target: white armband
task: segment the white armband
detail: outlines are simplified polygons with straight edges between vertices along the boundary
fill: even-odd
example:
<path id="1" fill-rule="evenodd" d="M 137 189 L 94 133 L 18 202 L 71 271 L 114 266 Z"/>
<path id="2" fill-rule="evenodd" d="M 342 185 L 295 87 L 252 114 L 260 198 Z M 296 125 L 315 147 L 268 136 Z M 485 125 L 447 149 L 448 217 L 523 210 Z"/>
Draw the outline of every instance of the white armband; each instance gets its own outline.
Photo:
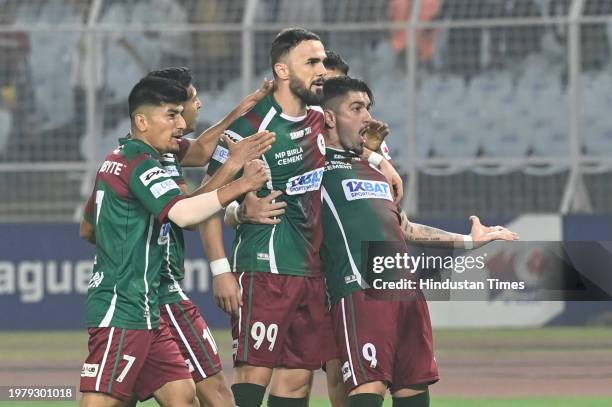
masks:
<path id="1" fill-rule="evenodd" d="M 382 155 L 375 152 L 371 152 L 368 158 L 368 162 L 376 167 L 379 167 L 384 158 L 383 157 Z"/>
<path id="2" fill-rule="evenodd" d="M 469 235 L 462 235 L 464 242 L 464 248 L 468 250 L 473 249 L 474 245 L 472 236 L 468 234 Z"/>
<path id="3" fill-rule="evenodd" d="M 213 277 L 230 272 L 231 272 L 231 270 L 229 262 L 226 258 L 221 258 L 210 262 L 210 269 L 213 276 Z"/>

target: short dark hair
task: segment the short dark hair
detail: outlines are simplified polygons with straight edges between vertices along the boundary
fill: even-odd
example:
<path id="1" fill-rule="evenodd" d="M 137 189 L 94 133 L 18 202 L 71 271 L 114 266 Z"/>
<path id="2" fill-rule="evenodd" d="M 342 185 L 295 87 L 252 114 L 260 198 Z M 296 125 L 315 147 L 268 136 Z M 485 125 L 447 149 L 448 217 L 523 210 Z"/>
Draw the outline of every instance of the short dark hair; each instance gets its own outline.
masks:
<path id="1" fill-rule="evenodd" d="M 270 58 L 272 70 L 275 77 L 274 65 L 285 55 L 292 49 L 302 42 L 305 41 L 312 40 L 321 41 L 320 37 L 316 34 L 310 31 L 300 28 L 288 28 L 281 31 L 275 38 L 272 43 L 270 51 Z"/>
<path id="2" fill-rule="evenodd" d="M 160 78 L 170 79 L 178 82 L 187 89 L 192 83 L 193 79 L 190 69 L 186 67 L 169 67 L 162 69 L 149 72 L 147 76 L 159 77 Z"/>
<path id="3" fill-rule="evenodd" d="M 129 115 L 132 117 L 134 112 L 141 106 L 146 105 L 160 106 L 164 104 L 181 104 L 188 99 L 188 91 L 179 82 L 168 79 L 150 76 L 146 76 L 137 83 L 132 89 L 129 95 L 128 100 Z"/>
<path id="4" fill-rule="evenodd" d="M 349 69 L 349 65 L 342 58 L 339 54 L 335 52 L 330 50 L 326 50 L 326 57 L 323 62 L 326 69 L 329 70 L 335 69 L 341 72 L 345 75 L 348 75 Z"/>
<path id="5" fill-rule="evenodd" d="M 321 105 L 325 107 L 329 105 L 333 99 L 346 96 L 350 91 L 365 92 L 368 96 L 371 102 L 371 105 L 374 105 L 374 98 L 371 90 L 365 82 L 359 79 L 348 77 L 350 76 L 340 76 L 325 80 L 323 87 L 323 96 Z"/>

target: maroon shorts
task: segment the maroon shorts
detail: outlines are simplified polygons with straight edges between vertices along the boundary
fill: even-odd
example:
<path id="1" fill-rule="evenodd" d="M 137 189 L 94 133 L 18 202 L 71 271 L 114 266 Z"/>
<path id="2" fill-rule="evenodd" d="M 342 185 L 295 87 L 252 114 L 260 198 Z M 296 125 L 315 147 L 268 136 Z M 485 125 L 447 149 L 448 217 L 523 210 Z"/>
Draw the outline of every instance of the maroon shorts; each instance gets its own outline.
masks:
<path id="1" fill-rule="evenodd" d="M 245 364 L 272 368 L 279 367 L 314 370 L 321 368 L 321 338 L 322 320 L 326 311 L 324 282 L 323 278 L 281 275 L 261 272 L 236 274 L 241 289 L 243 305 L 240 309 L 238 317 L 232 317 L 232 334 L 234 342 L 234 365 Z"/>
<path id="2" fill-rule="evenodd" d="M 338 347 L 336 343 L 336 336 L 334 333 L 331 315 L 330 311 L 326 309 L 325 313 L 322 319 L 321 334 L 321 359 L 322 365 L 325 369 L 325 363 L 331 360 L 340 359 L 341 357 Z"/>
<path id="3" fill-rule="evenodd" d="M 180 350 L 188 366 L 193 378 L 196 383 L 221 371 L 222 367 L 216 344 L 206 323 L 195 304 L 190 299 L 160 306 L 160 317 L 170 326 L 170 331 Z"/>
<path id="4" fill-rule="evenodd" d="M 388 383 L 392 392 L 417 385 L 426 385 L 434 383 L 439 380 L 438 368 L 434 355 L 432 333 L 429 314 L 426 302 L 421 294 L 418 299 L 406 301 L 395 301 L 375 300 L 367 298 L 363 291 L 358 291 L 344 297 L 332 307 L 332 317 L 341 356 L 343 380 L 348 392 L 365 383 L 375 381 L 382 381 Z"/>
<path id="5" fill-rule="evenodd" d="M 123 401 L 130 399 L 135 393 L 141 401 L 150 398 L 154 392 L 167 383 L 178 380 L 191 379 L 191 376 L 177 346 L 170 333 L 167 325 L 163 321 L 158 329 L 150 330 L 135 330 L 112 327 L 100 328 L 89 328 L 89 354 L 81 371 L 80 392 L 94 392 L 108 394 Z"/>

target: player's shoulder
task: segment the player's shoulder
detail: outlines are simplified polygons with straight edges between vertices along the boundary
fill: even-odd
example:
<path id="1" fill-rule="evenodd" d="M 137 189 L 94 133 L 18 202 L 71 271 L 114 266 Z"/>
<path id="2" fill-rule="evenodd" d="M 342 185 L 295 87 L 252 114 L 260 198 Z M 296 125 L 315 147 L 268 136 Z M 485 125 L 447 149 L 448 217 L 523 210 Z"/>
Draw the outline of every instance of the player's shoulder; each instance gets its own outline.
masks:
<path id="1" fill-rule="evenodd" d="M 271 95 L 267 95 L 266 97 L 259 101 L 256 105 L 233 122 L 226 131 L 227 135 L 234 139 L 234 141 L 239 141 L 240 139 L 258 132 L 260 128 L 274 116 L 280 113 L 278 106 Z"/>

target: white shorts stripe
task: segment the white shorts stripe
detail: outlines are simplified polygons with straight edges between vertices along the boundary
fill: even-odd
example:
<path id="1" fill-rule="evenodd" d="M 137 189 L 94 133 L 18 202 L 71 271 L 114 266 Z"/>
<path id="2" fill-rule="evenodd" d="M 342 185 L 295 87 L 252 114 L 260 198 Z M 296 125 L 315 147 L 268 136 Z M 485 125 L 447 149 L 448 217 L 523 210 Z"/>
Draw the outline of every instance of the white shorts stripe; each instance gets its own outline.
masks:
<path id="1" fill-rule="evenodd" d="M 109 330 L 109 335 L 106 348 L 103 357 L 96 382 L 96 388 L 95 386 L 96 391 L 100 392 L 100 385 L 101 379 L 104 369 L 108 355 L 112 342 L 113 335 L 114 333 L 115 327 L 111 327 L 110 332 Z"/>
<path id="2" fill-rule="evenodd" d="M 182 341 L 184 345 L 187 349 L 191 357 L 193 362 L 197 368 L 202 377 L 205 378 L 207 377 L 199 361 L 195 355 L 189 343 L 181 329 L 180 325 L 177 322 L 172 312 L 172 310 L 169 304 L 166 304 L 165 306 L 174 327 L 179 334 Z"/>
<path id="3" fill-rule="evenodd" d="M 345 309 L 344 298 L 342 298 L 341 301 L 342 312 L 343 322 L 345 341 L 349 362 L 351 373 L 353 380 L 355 386 L 357 386 L 357 382 L 353 365 L 352 357 L 350 348 L 348 331 L 346 319 L 346 313 Z"/>
<path id="4" fill-rule="evenodd" d="M 238 336 L 240 336 L 241 327 L 242 315 L 242 306 L 239 307 L 239 312 L 238 319 L 239 317 L 238 326 Z M 239 277 L 238 281 L 239 285 L 240 293 L 242 299 L 243 291 L 242 279 L 245 273 L 243 272 L 242 272 Z"/>

